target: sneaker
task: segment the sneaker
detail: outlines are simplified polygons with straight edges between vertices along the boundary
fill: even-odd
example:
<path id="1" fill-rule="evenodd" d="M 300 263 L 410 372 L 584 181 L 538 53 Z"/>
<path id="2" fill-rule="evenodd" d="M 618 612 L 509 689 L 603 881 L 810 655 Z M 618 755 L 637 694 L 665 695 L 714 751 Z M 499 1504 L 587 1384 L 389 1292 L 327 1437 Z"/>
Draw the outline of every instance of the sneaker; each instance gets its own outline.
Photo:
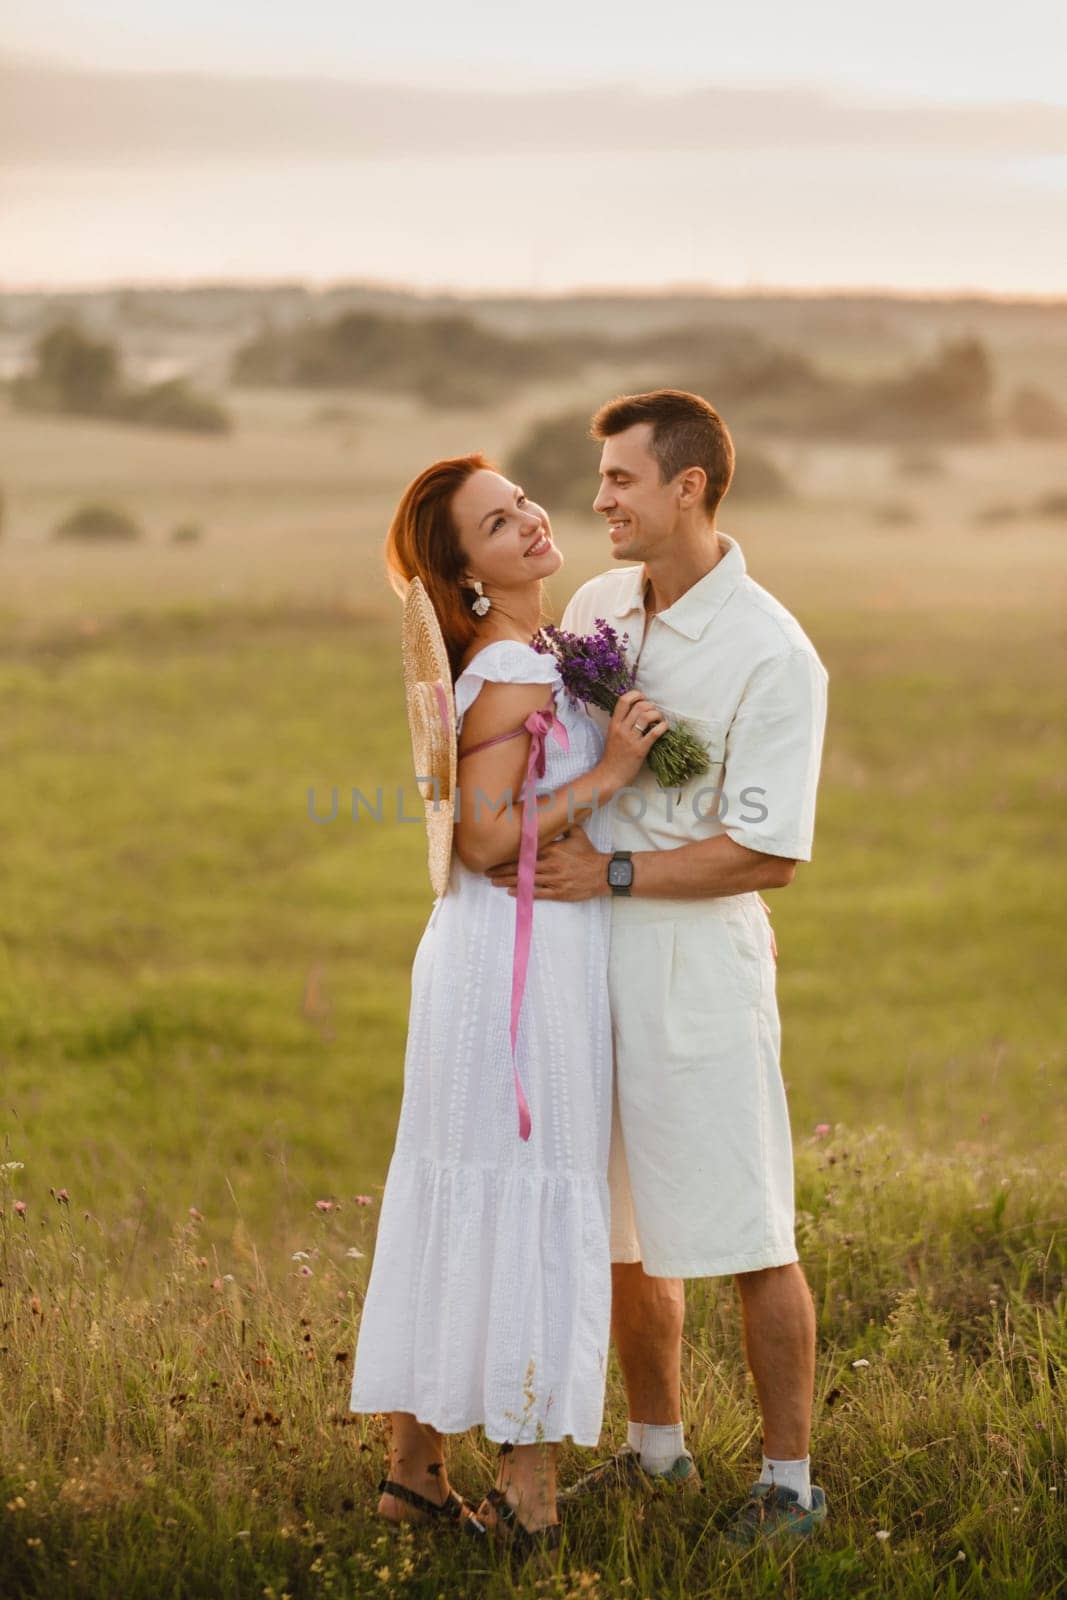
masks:
<path id="1" fill-rule="evenodd" d="M 723 1535 L 728 1542 L 739 1547 L 751 1547 L 764 1540 L 788 1542 L 811 1535 L 826 1519 L 825 1492 L 818 1486 L 812 1486 L 812 1505 L 810 1510 L 801 1506 L 797 1492 L 780 1485 L 758 1482 L 750 1491 L 748 1499 L 735 1515 Z"/>
<path id="2" fill-rule="evenodd" d="M 684 1451 L 670 1467 L 661 1472 L 650 1473 L 641 1466 L 639 1453 L 627 1444 L 608 1459 L 580 1477 L 571 1485 L 558 1493 L 557 1500 L 561 1508 L 578 1501 L 610 1493 L 642 1491 L 664 1487 L 683 1488 L 689 1490 L 702 1488 L 702 1482 L 692 1456 Z"/>

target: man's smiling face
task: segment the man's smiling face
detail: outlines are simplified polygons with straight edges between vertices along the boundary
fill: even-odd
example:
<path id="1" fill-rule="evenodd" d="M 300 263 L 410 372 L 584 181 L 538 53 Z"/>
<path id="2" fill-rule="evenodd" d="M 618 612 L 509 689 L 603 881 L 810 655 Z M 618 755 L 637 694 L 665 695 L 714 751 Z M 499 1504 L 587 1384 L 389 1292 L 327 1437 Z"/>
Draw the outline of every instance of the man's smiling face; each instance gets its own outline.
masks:
<path id="1" fill-rule="evenodd" d="M 644 561 L 654 556 L 674 534 L 679 513 L 677 480 L 664 484 L 661 480 L 659 463 L 651 451 L 652 423 L 641 422 L 604 440 L 600 463 L 600 488 L 592 508 L 607 520 L 614 560 Z"/>

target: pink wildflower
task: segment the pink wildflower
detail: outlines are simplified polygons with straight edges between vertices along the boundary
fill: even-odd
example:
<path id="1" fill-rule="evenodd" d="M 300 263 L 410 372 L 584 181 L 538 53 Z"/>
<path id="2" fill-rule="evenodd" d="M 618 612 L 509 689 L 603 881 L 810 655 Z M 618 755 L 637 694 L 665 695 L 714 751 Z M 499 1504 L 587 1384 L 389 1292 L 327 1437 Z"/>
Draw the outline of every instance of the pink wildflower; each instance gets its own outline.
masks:
<path id="1" fill-rule="evenodd" d="M 26 1202 L 22 1200 L 16 1200 L 14 1203 L 14 1209 L 17 1214 L 21 1216 L 25 1215 L 27 1208 Z"/>
<path id="2" fill-rule="evenodd" d="M 827 1123 L 818 1123 L 814 1129 L 814 1136 L 821 1139 L 829 1135 L 832 1131 L 832 1125 Z"/>
<path id="3" fill-rule="evenodd" d="M 198 1222 L 203 1220 L 203 1215 L 197 1207 L 194 1205 L 188 1208 L 188 1214 L 192 1220 Z"/>
<path id="4" fill-rule="evenodd" d="M 334 1201 L 327 1199 L 320 1199 L 315 1202 L 315 1208 L 320 1212 L 328 1212 L 334 1209 Z"/>
<path id="5" fill-rule="evenodd" d="M 373 1200 L 371 1196 L 362 1194 L 355 1196 L 355 1204 L 362 1206 L 368 1206 L 372 1204 Z"/>

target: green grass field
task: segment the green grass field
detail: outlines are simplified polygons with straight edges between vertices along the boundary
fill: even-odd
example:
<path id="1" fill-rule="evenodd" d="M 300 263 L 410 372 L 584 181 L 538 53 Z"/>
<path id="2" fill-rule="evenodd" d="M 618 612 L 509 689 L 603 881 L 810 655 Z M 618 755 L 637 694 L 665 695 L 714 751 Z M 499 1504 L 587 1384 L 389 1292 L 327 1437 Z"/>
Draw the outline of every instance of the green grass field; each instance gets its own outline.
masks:
<path id="1" fill-rule="evenodd" d="M 747 1487 L 760 1442 L 730 1283 L 691 1284 L 686 1353 L 687 1426 L 709 1493 L 683 1508 L 659 1499 L 604 1508 L 571 1527 L 558 1569 L 514 1573 L 495 1557 L 381 1530 L 373 1515 L 384 1427 L 346 1414 L 351 1358 L 401 1086 L 410 963 L 430 906 L 421 827 L 346 818 L 346 798 L 410 783 L 393 602 L 383 591 L 375 554 L 389 471 L 310 492 L 306 546 L 288 545 L 297 489 L 257 545 L 255 498 L 204 548 L 60 554 L 38 540 L 44 459 L 65 425 L 41 422 L 11 500 L 26 535 L 0 545 L 0 760 L 0 1165 L 0 1241 L 0 1596 L 451 1596 L 1050 1595 L 1066 1590 L 1067 1184 L 1062 952 L 1065 640 L 1055 612 L 1063 568 L 1055 530 L 1023 527 L 993 541 L 927 506 L 919 530 L 878 531 L 829 486 L 835 461 L 783 530 L 763 511 L 738 530 L 754 574 L 796 609 L 831 670 L 831 707 L 814 861 L 774 898 L 784 1050 L 797 1153 L 800 1240 L 820 1319 L 814 1463 L 833 1517 L 819 1543 L 785 1561 L 723 1555 L 718 1511 Z M 72 424 L 72 497 L 94 467 L 131 502 L 143 462 L 122 479 L 121 430 Z M 571 558 L 555 600 L 602 562 L 595 531 L 563 525 Z M 481 1440 L 456 1441 L 455 1480 L 476 1495 L 495 1469 Z M 952 471 L 975 499 L 997 492 L 991 466 L 955 458 Z M 190 471 L 174 520 L 209 502 L 212 467 Z M 625 1406 L 613 1371 L 604 1445 L 625 1436 Z M 249 475 L 277 438 L 265 421 L 247 445 Z M 308 789 L 326 810 L 331 786 L 341 793 L 337 822 L 310 820 Z M 403 452 L 455 448 L 438 423 Z M 209 458 L 166 440 L 173 472 Z"/>

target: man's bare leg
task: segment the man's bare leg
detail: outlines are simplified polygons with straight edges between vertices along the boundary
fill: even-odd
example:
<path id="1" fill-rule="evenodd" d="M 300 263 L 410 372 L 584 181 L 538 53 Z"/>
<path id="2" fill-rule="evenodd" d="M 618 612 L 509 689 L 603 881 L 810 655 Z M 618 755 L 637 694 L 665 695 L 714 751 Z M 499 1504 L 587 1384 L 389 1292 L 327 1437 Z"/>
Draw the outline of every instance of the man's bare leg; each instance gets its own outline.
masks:
<path id="1" fill-rule="evenodd" d="M 682 1280 L 648 1276 L 640 1262 L 612 1264 L 612 1330 L 626 1386 L 629 1417 L 632 1421 L 657 1425 L 672 1425 L 681 1422 L 680 1388 L 682 1331 L 684 1318 L 684 1286 Z"/>
<path id="2" fill-rule="evenodd" d="M 649 1474 L 683 1488 L 700 1488 L 700 1477 L 684 1444 L 680 1401 L 681 1341 L 684 1316 L 684 1286 L 682 1280 L 647 1276 L 641 1263 L 613 1263 L 612 1334 L 624 1376 L 630 1425 L 640 1425 L 641 1441 L 636 1438 L 634 1426 L 628 1428 L 628 1451 L 616 1453 L 562 1492 L 560 1501 L 569 1502 L 591 1494 L 610 1493 L 647 1483 Z"/>
<path id="3" fill-rule="evenodd" d="M 815 1317 L 811 1294 L 799 1262 L 736 1276 L 741 1299 L 746 1357 L 754 1380 L 763 1423 L 763 1448 L 766 1456 L 783 1460 L 799 1460 L 809 1455 L 815 1360 Z"/>

